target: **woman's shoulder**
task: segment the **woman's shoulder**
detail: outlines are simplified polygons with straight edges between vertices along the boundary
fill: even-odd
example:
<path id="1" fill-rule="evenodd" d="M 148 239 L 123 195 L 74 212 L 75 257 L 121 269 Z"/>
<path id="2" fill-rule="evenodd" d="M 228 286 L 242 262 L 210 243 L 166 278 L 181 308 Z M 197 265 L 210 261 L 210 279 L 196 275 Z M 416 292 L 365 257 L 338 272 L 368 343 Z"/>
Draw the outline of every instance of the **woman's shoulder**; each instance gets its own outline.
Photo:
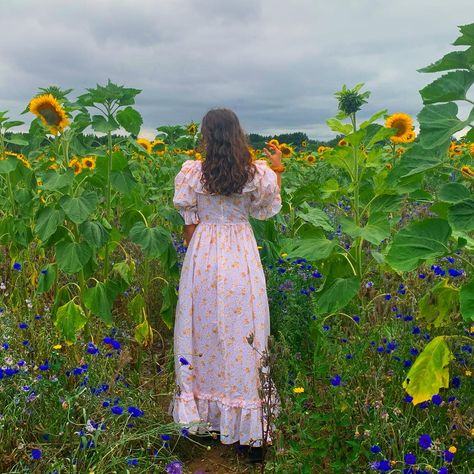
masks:
<path id="1" fill-rule="evenodd" d="M 182 163 L 181 171 L 188 173 L 192 171 L 199 170 L 200 170 L 201 166 L 201 161 L 197 160 L 190 159 L 186 160 Z"/>

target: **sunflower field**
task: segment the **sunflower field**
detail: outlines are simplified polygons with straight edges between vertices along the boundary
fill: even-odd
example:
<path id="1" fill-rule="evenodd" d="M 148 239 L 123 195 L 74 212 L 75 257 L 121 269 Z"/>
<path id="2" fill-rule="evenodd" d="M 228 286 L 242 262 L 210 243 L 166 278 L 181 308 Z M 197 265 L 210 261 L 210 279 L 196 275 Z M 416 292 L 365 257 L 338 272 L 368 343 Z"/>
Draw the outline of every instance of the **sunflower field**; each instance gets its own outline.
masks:
<path id="1" fill-rule="evenodd" d="M 274 421 L 273 444 L 265 447 L 265 461 L 256 467 L 245 464 L 240 453 L 209 437 L 190 436 L 187 428 L 174 424 L 167 411 L 174 388 L 172 334 L 180 268 L 187 249 L 182 234 L 183 219 L 173 207 L 174 178 L 185 159 L 201 160 L 199 123 L 159 127 L 152 141 L 141 136 L 142 118 L 134 103 L 140 90 L 107 82 L 72 98 L 71 92 L 54 86 L 39 90 L 22 111 L 29 122 L 28 132 L 16 131 L 25 123 L 11 119 L 8 111 L 0 112 L 0 248 L 0 473 L 252 473 L 474 473 L 474 358 L 474 97 L 474 24 L 460 26 L 454 50 L 418 72 L 442 74 L 419 91 L 424 105 L 416 117 L 421 129 L 416 133 L 413 118 L 404 112 L 383 109 L 361 122 L 360 115 L 371 94 L 361 84 L 335 92 L 336 112 L 326 123 L 337 136 L 336 146 L 280 142 L 276 136 L 271 140 L 281 151 L 287 169 L 282 179 L 282 212 L 267 221 L 251 220 L 266 274 L 271 315 L 270 370 L 282 403 L 277 417 L 270 402 L 264 412 Z M 469 108 L 465 118 L 459 118 L 458 102 Z M 250 148 L 255 160 L 266 157 L 261 149 Z"/>

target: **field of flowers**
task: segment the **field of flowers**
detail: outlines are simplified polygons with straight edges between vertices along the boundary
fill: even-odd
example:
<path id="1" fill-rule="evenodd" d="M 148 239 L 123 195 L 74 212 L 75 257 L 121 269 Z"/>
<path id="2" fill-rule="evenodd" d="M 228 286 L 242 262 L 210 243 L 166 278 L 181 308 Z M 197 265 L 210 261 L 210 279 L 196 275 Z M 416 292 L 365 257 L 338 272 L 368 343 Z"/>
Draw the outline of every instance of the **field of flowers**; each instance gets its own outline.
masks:
<path id="1" fill-rule="evenodd" d="M 71 91 L 52 87 L 40 90 L 22 112 L 31 119 L 27 134 L 14 131 L 24 123 L 9 119 L 9 112 L 0 112 L 0 246 L 0 472 L 76 473 L 243 473 L 250 472 L 299 473 L 474 473 L 473 355 L 474 321 L 474 101 L 467 96 L 474 81 L 474 24 L 459 27 L 461 35 L 453 44 L 459 48 L 418 72 L 445 73 L 420 90 L 424 106 L 417 116 L 421 131 L 417 136 L 410 115 L 382 109 L 364 122 L 357 117 L 370 95 L 360 83 L 351 89 L 345 86 L 335 94 L 338 113 L 326 123 L 338 138 L 321 146 L 314 142 L 284 143 L 270 136 L 282 152 L 287 170 L 282 178 L 283 211 L 268 221 L 251 220 L 266 273 L 271 314 L 270 375 L 275 381 L 282 404 L 277 418 L 273 405 L 265 402 L 265 414 L 274 421 L 273 445 L 265 447 L 265 462 L 257 467 L 246 466 L 238 449 L 225 448 L 210 437 L 191 437 L 187 428 L 173 424 L 167 410 L 174 389 L 172 332 L 180 269 L 186 249 L 182 236 L 182 218 L 173 207 L 174 178 L 185 159 L 205 159 L 197 124 L 158 127 L 154 141 L 139 137 L 143 119 L 134 106 L 139 90 L 107 82 L 71 99 Z M 457 101 L 469 106 L 467 117 L 459 119 Z M 264 158 L 263 150 L 251 148 L 254 158 Z M 461 140 L 453 134 L 468 129 Z"/>

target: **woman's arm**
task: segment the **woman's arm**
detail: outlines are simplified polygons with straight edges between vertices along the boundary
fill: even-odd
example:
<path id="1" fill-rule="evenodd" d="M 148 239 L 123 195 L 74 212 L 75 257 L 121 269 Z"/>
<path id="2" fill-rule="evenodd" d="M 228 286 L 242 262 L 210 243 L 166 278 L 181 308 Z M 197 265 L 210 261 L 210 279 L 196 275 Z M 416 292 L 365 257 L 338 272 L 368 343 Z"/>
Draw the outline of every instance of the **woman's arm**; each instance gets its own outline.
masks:
<path id="1" fill-rule="evenodd" d="M 184 225 L 184 237 L 186 246 L 190 244 L 189 243 L 198 224 L 186 224 L 188 225 Z"/>

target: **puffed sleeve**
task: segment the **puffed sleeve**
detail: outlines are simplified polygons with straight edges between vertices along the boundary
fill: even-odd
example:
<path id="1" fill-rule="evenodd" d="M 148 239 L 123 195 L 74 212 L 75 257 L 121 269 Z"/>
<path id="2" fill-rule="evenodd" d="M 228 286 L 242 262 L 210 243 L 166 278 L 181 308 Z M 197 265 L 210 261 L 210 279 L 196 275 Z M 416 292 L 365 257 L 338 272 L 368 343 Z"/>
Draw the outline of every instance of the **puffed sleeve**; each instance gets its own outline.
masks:
<path id="1" fill-rule="evenodd" d="M 278 185 L 276 173 L 271 169 L 265 160 L 256 160 L 255 165 L 257 168 L 257 173 L 255 177 L 255 181 L 256 189 L 251 192 L 251 201 L 249 213 L 253 217 L 257 219 L 262 220 L 269 218 L 275 215 L 281 210 L 282 206 L 280 191 L 280 186 Z"/>
<path id="2" fill-rule="evenodd" d="M 196 164 L 195 160 L 186 160 L 182 165 L 181 169 L 175 177 L 175 191 L 173 199 L 173 204 L 183 218 L 186 224 L 195 224 L 199 223 L 199 218 L 197 210 L 197 198 L 195 190 L 191 185 L 191 180 L 195 180 Z"/>

